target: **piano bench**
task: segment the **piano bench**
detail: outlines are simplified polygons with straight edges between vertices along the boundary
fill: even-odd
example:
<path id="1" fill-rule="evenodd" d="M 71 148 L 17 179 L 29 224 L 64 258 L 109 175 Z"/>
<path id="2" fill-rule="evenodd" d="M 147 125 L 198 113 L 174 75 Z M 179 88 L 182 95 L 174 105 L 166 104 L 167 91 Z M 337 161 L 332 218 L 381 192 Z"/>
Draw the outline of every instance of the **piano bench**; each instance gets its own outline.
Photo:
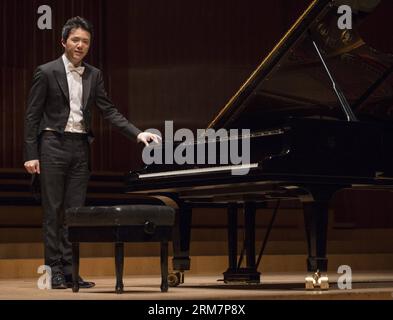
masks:
<path id="1" fill-rule="evenodd" d="M 175 219 L 175 211 L 172 207 L 157 205 L 120 205 L 118 206 L 76 207 L 66 210 L 66 224 L 68 228 L 69 240 L 72 244 L 72 272 L 73 284 L 72 288 L 73 292 L 79 292 L 79 284 L 77 280 L 79 275 L 79 242 L 111 242 L 115 243 L 116 293 L 122 293 L 124 288 L 123 281 L 124 249 L 124 242 L 160 242 L 161 246 L 161 291 L 164 292 L 168 291 L 168 241 L 171 240 L 173 226 Z"/>

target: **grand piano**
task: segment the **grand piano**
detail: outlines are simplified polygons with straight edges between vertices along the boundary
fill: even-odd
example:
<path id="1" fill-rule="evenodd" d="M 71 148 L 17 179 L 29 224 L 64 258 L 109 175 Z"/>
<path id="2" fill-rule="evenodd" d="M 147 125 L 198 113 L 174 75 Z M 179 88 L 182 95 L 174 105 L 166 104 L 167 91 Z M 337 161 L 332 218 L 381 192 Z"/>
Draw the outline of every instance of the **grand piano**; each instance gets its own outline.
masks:
<path id="1" fill-rule="evenodd" d="M 211 164 L 153 164 L 127 175 L 127 192 L 131 194 L 141 194 L 159 198 L 178 209 L 175 231 L 173 237 L 174 252 L 173 265 L 174 272 L 169 282 L 174 286 L 184 282 L 184 271 L 190 269 L 189 252 L 192 208 L 221 206 L 227 208 L 228 224 L 228 268 L 224 273 L 224 282 L 241 281 L 249 283 L 259 283 L 261 274 L 257 271 L 267 236 L 257 258 L 255 247 L 255 216 L 257 208 L 273 202 L 274 211 L 268 232 L 273 224 L 275 214 L 281 202 L 289 200 L 300 201 L 303 206 L 306 235 L 308 246 L 306 288 L 328 288 L 327 265 L 327 235 L 329 203 L 335 193 L 344 188 L 393 188 L 393 55 L 379 52 L 367 45 L 362 39 L 357 28 L 380 4 L 379 0 L 347 1 L 315 0 L 310 5 L 215 118 L 207 125 L 207 129 L 250 129 L 250 134 L 237 137 L 239 145 L 246 139 L 250 146 L 250 160 L 245 164 L 248 174 L 234 174 L 240 164 L 215 165 Z M 353 29 L 340 29 L 338 8 L 343 3 L 352 7 Z M 244 220 L 244 246 L 242 250 L 237 249 L 237 215 L 241 208 Z M 223 140 L 218 139 L 202 142 L 203 148 Z M 201 148 L 200 142 L 186 148 Z M 156 148 L 166 148 L 165 143 Z"/>

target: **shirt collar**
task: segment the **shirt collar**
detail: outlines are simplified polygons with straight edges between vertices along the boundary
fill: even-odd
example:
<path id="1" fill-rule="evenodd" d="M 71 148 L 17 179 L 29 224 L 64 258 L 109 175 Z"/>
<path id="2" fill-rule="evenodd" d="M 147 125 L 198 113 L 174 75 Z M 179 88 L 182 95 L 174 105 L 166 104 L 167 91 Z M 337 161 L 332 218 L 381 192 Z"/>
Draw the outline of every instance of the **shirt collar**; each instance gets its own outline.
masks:
<path id="1" fill-rule="evenodd" d="M 65 54 L 65 52 L 62 56 L 62 58 L 65 68 L 67 75 L 70 72 L 68 67 L 69 63 L 71 63 Z M 83 63 L 80 65 L 83 66 Z"/>

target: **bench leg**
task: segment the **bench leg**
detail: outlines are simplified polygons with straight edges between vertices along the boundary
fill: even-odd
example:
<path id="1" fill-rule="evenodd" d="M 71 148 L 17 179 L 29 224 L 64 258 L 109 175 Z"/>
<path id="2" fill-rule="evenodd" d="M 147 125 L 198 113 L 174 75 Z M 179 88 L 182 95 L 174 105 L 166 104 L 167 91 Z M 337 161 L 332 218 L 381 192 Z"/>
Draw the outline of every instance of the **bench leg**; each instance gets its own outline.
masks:
<path id="1" fill-rule="evenodd" d="M 116 285 L 115 289 L 116 293 L 120 294 L 123 293 L 123 287 L 124 289 L 123 280 L 123 276 L 124 256 L 124 244 L 122 243 L 116 243 L 115 246 L 115 259 L 116 279 Z"/>
<path id="2" fill-rule="evenodd" d="M 79 280 L 78 282 L 79 274 L 79 243 L 72 243 L 72 282 L 73 280 L 72 287 L 72 291 L 74 292 L 78 292 L 79 290 Z"/>
<path id="3" fill-rule="evenodd" d="M 161 292 L 167 292 L 168 290 L 168 242 L 168 240 L 161 241 L 161 253 L 160 257 L 161 271 L 161 279 L 162 277 L 161 286 Z"/>

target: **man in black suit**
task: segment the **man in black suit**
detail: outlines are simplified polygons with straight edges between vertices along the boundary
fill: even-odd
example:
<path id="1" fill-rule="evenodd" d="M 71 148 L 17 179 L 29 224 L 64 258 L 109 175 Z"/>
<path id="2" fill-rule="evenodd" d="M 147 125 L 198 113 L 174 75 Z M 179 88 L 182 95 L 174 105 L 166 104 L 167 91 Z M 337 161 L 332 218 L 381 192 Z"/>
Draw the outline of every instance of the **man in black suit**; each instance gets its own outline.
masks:
<path id="1" fill-rule="evenodd" d="M 83 62 L 91 43 L 93 32 L 89 22 L 77 16 L 67 21 L 62 30 L 62 44 L 65 52 L 59 59 L 40 66 L 36 69 L 31 90 L 29 96 L 25 122 L 25 168 L 30 174 L 40 174 L 42 202 L 44 214 L 43 230 L 44 234 L 45 264 L 50 266 L 52 271 L 52 288 L 63 289 L 71 286 L 72 258 L 71 244 L 68 240 L 67 228 L 64 223 L 64 209 L 84 205 L 88 181 L 90 174 L 89 143 L 94 138 L 91 129 L 91 105 L 96 105 L 106 119 L 126 136 L 146 145 L 152 141 L 159 142 L 159 136 L 148 132 L 142 132 L 120 114 L 106 94 L 102 73 L 100 70 Z M 86 288 L 92 287 L 95 283 L 79 280 L 80 286 Z"/>

